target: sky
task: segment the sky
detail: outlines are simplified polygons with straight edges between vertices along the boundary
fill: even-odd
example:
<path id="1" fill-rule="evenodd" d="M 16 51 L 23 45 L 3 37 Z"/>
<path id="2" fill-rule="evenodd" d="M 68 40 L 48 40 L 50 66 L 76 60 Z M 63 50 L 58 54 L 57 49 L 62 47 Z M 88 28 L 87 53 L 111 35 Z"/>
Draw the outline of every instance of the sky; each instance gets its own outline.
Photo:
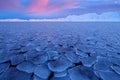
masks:
<path id="1" fill-rule="evenodd" d="M 112 16 L 114 16 L 117 12 L 117 17 L 120 21 L 120 0 L 0 0 L 0 19 L 23 19 L 27 20 L 30 19 L 50 19 L 65 18 L 71 16 L 84 16 L 86 15 L 93 16 L 93 14 L 98 15 L 98 16 L 102 15 L 106 13 L 112 13 L 111 17 Z M 110 18 L 114 20 L 114 17 Z M 119 18 L 118 16 L 119 14 Z M 104 15 L 103 17 L 105 17 Z M 84 18 L 86 18 L 85 16 Z"/>

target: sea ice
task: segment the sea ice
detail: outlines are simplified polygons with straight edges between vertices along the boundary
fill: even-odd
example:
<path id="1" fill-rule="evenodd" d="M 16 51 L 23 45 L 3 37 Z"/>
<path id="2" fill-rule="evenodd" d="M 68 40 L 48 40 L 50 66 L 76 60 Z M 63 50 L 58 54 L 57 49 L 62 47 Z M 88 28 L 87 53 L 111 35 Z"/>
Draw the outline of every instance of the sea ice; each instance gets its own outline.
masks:
<path id="1" fill-rule="evenodd" d="M 38 65 L 35 70 L 34 73 L 34 74 L 43 79 L 46 79 L 50 76 L 51 72 L 48 68 L 47 65 L 43 64 L 39 65 Z"/>
<path id="2" fill-rule="evenodd" d="M 0 79 L 1 80 L 30 80 L 31 74 L 26 73 L 24 72 L 18 71 L 18 70 L 14 68 L 11 68 L 9 69 L 4 73 Z"/>
<path id="3" fill-rule="evenodd" d="M 68 70 L 71 80 L 98 80 L 91 68 L 86 67 L 82 66 L 77 66 L 73 68 L 69 70 Z"/>
<path id="4" fill-rule="evenodd" d="M 67 70 L 66 70 L 62 72 L 54 72 L 54 77 L 63 77 L 67 76 Z"/>
<path id="5" fill-rule="evenodd" d="M 8 63 L 4 63 L 0 64 L 0 75 L 3 71 L 4 72 L 9 68 L 10 64 Z"/>
<path id="6" fill-rule="evenodd" d="M 48 55 L 46 54 L 40 54 L 29 61 L 33 62 L 35 64 L 40 64 L 45 63 L 48 59 Z"/>
<path id="7" fill-rule="evenodd" d="M 120 75 L 120 66 L 116 66 L 118 65 L 114 66 L 111 66 L 111 67 L 116 73 Z"/>
<path id="8" fill-rule="evenodd" d="M 35 51 L 28 51 L 25 55 L 24 53 L 25 56 L 27 61 L 29 61 L 36 57 L 40 55 L 40 54 Z"/>
<path id="9" fill-rule="evenodd" d="M 88 57 L 81 59 L 81 60 L 84 66 L 89 67 L 91 67 L 94 63 L 95 65 L 96 59 L 95 57 L 94 57 Z"/>
<path id="10" fill-rule="evenodd" d="M 70 75 L 67 75 L 63 77 L 54 77 L 50 80 L 71 80 L 69 76 Z"/>
<path id="11" fill-rule="evenodd" d="M 57 51 L 49 51 L 47 53 L 50 61 L 51 60 L 55 60 L 59 58 L 59 55 Z"/>
<path id="12" fill-rule="evenodd" d="M 54 61 L 49 62 L 48 65 L 49 69 L 54 72 L 61 72 L 65 70 L 73 64 L 64 56 L 63 56 L 58 59 Z"/>
<path id="13" fill-rule="evenodd" d="M 120 76 L 117 74 L 111 71 L 100 71 L 99 73 L 102 79 L 105 80 L 120 80 Z"/>
<path id="14" fill-rule="evenodd" d="M 95 65 L 94 66 L 94 70 L 96 70 L 109 71 L 110 69 L 111 64 L 112 65 L 108 59 L 106 58 L 108 57 L 104 57 L 98 56 L 97 59 L 97 61 Z"/>
<path id="15" fill-rule="evenodd" d="M 80 59 L 80 56 L 74 53 L 76 52 L 73 51 L 68 51 L 65 55 L 67 59 L 71 61 L 73 63 L 78 63 Z"/>
<path id="16" fill-rule="evenodd" d="M 117 65 L 119 65 L 120 67 L 120 58 L 114 57 L 110 57 L 108 58 L 111 63 Z"/>
<path id="17" fill-rule="evenodd" d="M 44 80 L 46 79 L 41 79 L 41 78 L 35 75 L 33 76 L 33 80 Z"/>
<path id="18" fill-rule="evenodd" d="M 8 53 L 3 53 L 5 54 L 1 54 L 0 57 L 0 63 L 8 62 L 12 56 L 12 54 Z"/>
<path id="19" fill-rule="evenodd" d="M 36 67 L 37 66 L 32 63 L 33 62 L 26 61 L 22 62 L 21 64 L 17 65 L 16 69 L 17 68 L 20 72 L 21 71 L 29 73 L 33 73 Z"/>
<path id="20" fill-rule="evenodd" d="M 47 23 L 41 22 L 43 23 L 0 23 L 0 80 L 120 80 L 120 30 L 120 26 L 119 28 L 120 23 L 99 23 L 87 23 L 58 23 Z M 27 27 L 25 26 L 29 26 L 29 28 Z"/>
<path id="21" fill-rule="evenodd" d="M 17 54 L 19 55 L 12 56 L 10 60 L 11 60 L 11 63 L 12 65 L 16 65 L 24 61 L 25 60 L 25 56 L 21 54 Z"/>

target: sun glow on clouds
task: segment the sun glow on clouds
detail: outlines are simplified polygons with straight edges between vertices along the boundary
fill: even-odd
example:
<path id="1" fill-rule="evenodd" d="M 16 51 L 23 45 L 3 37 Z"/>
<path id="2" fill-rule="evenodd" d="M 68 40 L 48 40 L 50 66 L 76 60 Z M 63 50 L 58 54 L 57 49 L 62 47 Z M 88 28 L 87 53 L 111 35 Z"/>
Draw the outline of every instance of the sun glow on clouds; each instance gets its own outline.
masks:
<path id="1" fill-rule="evenodd" d="M 120 11 L 120 0 L 6 0 L 8 1 L 4 0 L 0 0 L 0 19 L 12 18 L 15 19 L 13 18 L 28 19 L 36 19 L 53 18 L 61 18 L 71 15 L 82 15 L 92 13 L 103 14 L 101 13 Z"/>
<path id="2" fill-rule="evenodd" d="M 66 0 L 58 1 L 51 3 L 49 3 L 53 0 L 8 0 L 7 2 L 4 0 L 0 0 L 1 4 L 0 2 L 0 9 L 7 10 L 11 11 L 9 10 L 11 10 L 25 14 L 30 15 L 34 15 L 32 16 L 37 15 L 35 16 L 40 15 L 47 15 L 48 13 L 52 13 L 66 9 L 69 7 L 74 5 L 74 4 L 73 0 Z"/>
<path id="3" fill-rule="evenodd" d="M 59 11 L 60 11 L 69 7 L 73 5 L 74 5 L 73 0 L 68 0 L 63 3 L 62 2 L 58 2 L 49 4 L 50 0 L 35 0 L 35 2 L 34 2 L 28 7 L 27 12 L 33 15 L 39 15 L 39 14 L 43 15 L 47 15 L 49 13 L 53 13 Z"/>

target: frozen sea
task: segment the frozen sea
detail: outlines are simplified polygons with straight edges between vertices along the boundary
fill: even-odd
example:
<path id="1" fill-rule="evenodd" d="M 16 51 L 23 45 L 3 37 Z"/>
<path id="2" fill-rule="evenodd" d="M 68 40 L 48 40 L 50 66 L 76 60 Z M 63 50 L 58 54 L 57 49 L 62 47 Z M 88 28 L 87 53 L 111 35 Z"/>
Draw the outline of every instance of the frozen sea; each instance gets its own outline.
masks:
<path id="1" fill-rule="evenodd" d="M 0 80 L 120 80 L 120 23 L 118 22 L 0 22 Z"/>

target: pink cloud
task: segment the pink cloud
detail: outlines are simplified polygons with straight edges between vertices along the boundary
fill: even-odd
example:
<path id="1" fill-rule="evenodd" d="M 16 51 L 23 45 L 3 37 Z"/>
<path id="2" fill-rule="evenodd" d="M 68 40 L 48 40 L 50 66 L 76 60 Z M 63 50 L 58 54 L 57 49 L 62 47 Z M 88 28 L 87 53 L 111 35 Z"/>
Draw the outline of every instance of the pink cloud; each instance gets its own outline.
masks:
<path id="1" fill-rule="evenodd" d="M 28 6 L 27 11 L 29 13 L 38 13 L 39 11 L 39 13 L 44 12 L 45 12 L 46 8 L 48 4 L 49 0 L 36 0 L 32 3 L 30 3 L 32 4 Z"/>
<path id="2" fill-rule="evenodd" d="M 38 15 L 42 14 L 43 15 L 47 15 L 49 13 L 53 13 L 59 11 L 60 11 L 69 7 L 73 5 L 74 5 L 74 4 L 73 0 L 70 0 L 63 3 L 58 2 L 56 3 L 49 4 L 50 0 L 35 0 L 35 2 L 34 2 L 28 7 L 26 12 L 29 14 L 34 15 Z"/>
<path id="3" fill-rule="evenodd" d="M 30 5 L 25 5 L 20 2 L 20 0 L 7 0 L 7 2 L 4 0 L 0 0 L 0 9 L 2 9 L 8 11 L 16 11 L 26 15 L 31 15 L 35 16 L 40 15 L 48 15 L 46 14 L 50 15 L 47 13 L 53 13 L 59 11 L 60 11 L 69 7 L 73 5 L 74 3 L 74 1 L 72 0 L 60 1 L 52 3 L 51 4 L 51 0 L 30 0 L 32 1 L 28 4 Z"/>
<path id="4" fill-rule="evenodd" d="M 46 16 L 48 17 L 52 15 L 55 16 L 59 15 L 63 15 L 70 14 L 68 15 L 74 14 L 78 14 L 93 13 L 97 13 L 99 14 L 105 12 L 116 11 L 120 11 L 120 10 L 119 6 L 120 8 L 119 2 L 114 2 L 114 0 L 110 0 L 109 2 L 109 0 L 95 1 L 83 0 L 85 1 L 81 0 L 57 0 L 56 2 L 52 2 L 52 0 L 28 0 L 30 1 L 26 4 L 25 4 L 19 0 L 0 0 L 0 10 L 8 12 L 12 12 L 12 13 L 16 12 L 26 16 L 34 17 L 35 15 L 35 17 L 40 16 L 46 17 Z M 71 9 L 68 9 L 69 8 Z"/>

